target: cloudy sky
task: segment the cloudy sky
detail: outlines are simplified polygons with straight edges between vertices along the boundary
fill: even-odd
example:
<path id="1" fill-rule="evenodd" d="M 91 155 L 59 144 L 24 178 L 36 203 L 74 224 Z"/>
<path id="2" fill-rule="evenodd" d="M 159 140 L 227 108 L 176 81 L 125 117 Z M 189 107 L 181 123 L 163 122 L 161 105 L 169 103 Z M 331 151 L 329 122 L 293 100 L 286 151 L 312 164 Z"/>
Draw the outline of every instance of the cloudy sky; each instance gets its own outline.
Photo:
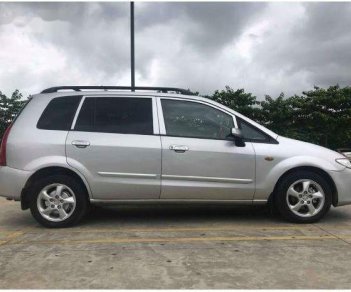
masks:
<path id="1" fill-rule="evenodd" d="M 267 94 L 275 96 L 283 91 L 287 94 L 299 93 L 316 85 L 324 87 L 338 83 L 343 86 L 351 84 L 351 3 L 281 3 L 277 2 L 215 3 L 156 3 L 139 2 L 135 4 L 136 54 L 136 85 L 173 86 L 188 88 L 207 94 L 228 85 L 234 88 L 243 88 L 255 94 L 261 99 Z M 129 3 L 4 3 L 0 4 L 0 90 L 8 94 L 17 88 L 25 94 L 36 93 L 47 87 L 59 85 L 130 85 Z"/>

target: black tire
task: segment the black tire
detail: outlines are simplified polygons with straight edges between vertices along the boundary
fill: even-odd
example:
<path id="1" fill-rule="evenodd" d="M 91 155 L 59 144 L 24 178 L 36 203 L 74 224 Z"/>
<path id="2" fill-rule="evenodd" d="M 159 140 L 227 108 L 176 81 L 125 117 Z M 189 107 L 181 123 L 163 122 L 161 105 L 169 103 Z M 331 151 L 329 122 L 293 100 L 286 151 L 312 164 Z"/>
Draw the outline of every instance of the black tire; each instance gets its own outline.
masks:
<path id="1" fill-rule="evenodd" d="M 329 210 L 331 206 L 332 200 L 332 191 L 330 186 L 323 176 L 314 172 L 310 171 L 296 171 L 285 176 L 280 182 L 276 189 L 274 200 L 275 206 L 281 215 L 286 219 L 291 222 L 298 223 L 313 223 L 319 221 Z M 322 189 L 325 195 L 324 204 L 318 213 L 310 217 L 304 217 L 296 215 L 289 207 L 286 198 L 289 187 L 296 182 L 303 179 L 308 179 L 312 180 L 318 184 Z"/>
<path id="2" fill-rule="evenodd" d="M 42 178 L 37 181 L 33 185 L 30 190 L 30 209 L 33 216 L 39 223 L 45 227 L 54 228 L 62 228 L 72 226 L 78 223 L 84 216 L 87 212 L 89 208 L 89 204 L 88 195 L 85 189 L 80 182 L 73 177 L 66 175 L 53 175 L 48 177 Z M 70 188 L 74 193 L 76 200 L 76 205 L 74 210 L 72 214 L 66 219 L 62 221 L 58 222 L 54 222 L 47 219 L 43 217 L 40 213 L 38 209 L 37 202 L 38 197 L 41 191 L 47 186 L 56 183 L 63 184 Z"/>

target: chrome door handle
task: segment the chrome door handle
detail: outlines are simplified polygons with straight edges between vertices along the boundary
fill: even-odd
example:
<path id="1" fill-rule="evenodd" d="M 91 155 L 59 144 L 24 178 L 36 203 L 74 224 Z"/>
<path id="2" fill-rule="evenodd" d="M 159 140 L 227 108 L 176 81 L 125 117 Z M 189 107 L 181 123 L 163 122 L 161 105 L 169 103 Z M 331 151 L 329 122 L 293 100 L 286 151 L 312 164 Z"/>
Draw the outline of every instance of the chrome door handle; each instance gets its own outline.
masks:
<path id="1" fill-rule="evenodd" d="M 178 153 L 184 153 L 184 152 L 189 150 L 189 147 L 182 145 L 170 145 L 169 149 L 174 151 Z"/>
<path id="2" fill-rule="evenodd" d="M 75 140 L 70 143 L 78 148 L 85 148 L 89 146 L 90 144 L 90 142 L 88 141 L 79 140 Z"/>

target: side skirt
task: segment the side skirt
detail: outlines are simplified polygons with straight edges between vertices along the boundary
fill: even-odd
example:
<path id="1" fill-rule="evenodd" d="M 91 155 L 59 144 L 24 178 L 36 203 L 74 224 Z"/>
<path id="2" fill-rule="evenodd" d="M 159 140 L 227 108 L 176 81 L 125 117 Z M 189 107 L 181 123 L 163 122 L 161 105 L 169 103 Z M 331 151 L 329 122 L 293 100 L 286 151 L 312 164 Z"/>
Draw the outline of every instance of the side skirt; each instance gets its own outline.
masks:
<path id="1" fill-rule="evenodd" d="M 196 200 L 190 199 L 192 200 L 183 199 L 185 200 L 175 199 L 142 199 L 126 200 L 120 199 L 122 200 L 108 200 L 94 199 L 90 199 L 91 204 L 203 204 L 207 205 L 212 204 L 218 204 L 241 205 L 263 205 L 267 203 L 267 200 Z"/>

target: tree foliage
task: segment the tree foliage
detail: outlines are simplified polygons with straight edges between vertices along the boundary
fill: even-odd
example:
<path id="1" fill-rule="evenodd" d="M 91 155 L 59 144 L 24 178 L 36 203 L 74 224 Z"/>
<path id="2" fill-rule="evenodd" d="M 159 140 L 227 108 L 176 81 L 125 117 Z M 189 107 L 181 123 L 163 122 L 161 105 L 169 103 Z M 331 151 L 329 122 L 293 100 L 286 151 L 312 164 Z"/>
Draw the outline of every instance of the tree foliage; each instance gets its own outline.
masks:
<path id="1" fill-rule="evenodd" d="M 257 106 L 259 103 L 254 96 L 250 93 L 246 93 L 243 89 L 239 89 L 235 90 L 228 86 L 227 85 L 223 91 L 216 90 L 213 95 L 208 97 L 215 101 L 220 103 L 242 114 L 255 120 L 258 120 L 261 113 L 259 108 Z"/>
<path id="2" fill-rule="evenodd" d="M 245 92 L 244 89 L 233 89 L 227 85 L 224 90 L 217 90 L 211 95 L 206 97 L 216 101 L 258 122 L 280 135 L 313 143 L 328 147 L 332 149 L 351 147 L 351 87 L 342 87 L 335 85 L 326 89 L 315 87 L 312 90 L 303 92 L 302 95 L 296 95 L 286 98 L 282 92 L 277 98 L 266 95 L 263 101 L 259 101 L 252 93 Z M 17 89 L 9 98 L 0 92 L 0 139 L 6 128 L 16 115 L 25 102 L 22 99 L 22 95 Z"/>
<path id="3" fill-rule="evenodd" d="M 258 101 L 257 98 L 250 93 L 246 93 L 243 89 L 234 90 L 227 86 L 225 90 L 215 92 L 210 98 L 231 108 L 260 123 L 280 135 L 325 146 L 334 149 L 351 147 L 351 87 L 340 88 L 337 84 L 326 89 L 316 87 L 312 90 L 304 92 L 300 95 L 296 95 L 286 98 L 282 92 L 276 99 L 266 95 L 264 101 Z"/>
<path id="4" fill-rule="evenodd" d="M 22 94 L 18 91 L 20 90 L 15 90 L 10 97 L 8 97 L 0 91 L 0 140 L 9 124 L 11 123 L 19 111 L 22 107 L 25 101 L 22 100 Z"/>

